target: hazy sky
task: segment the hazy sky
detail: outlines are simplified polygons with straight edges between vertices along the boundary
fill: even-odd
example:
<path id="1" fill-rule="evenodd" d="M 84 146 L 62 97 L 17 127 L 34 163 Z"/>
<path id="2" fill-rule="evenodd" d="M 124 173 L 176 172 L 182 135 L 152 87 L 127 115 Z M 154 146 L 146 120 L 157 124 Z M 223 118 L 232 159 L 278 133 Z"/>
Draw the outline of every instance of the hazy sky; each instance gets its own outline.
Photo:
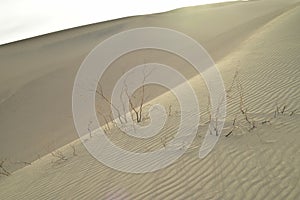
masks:
<path id="1" fill-rule="evenodd" d="M 22 39 L 31 37 L 56 31 L 88 24 L 117 18 L 142 14 L 147 14 L 165 11 L 181 7 L 204 4 L 213 3 L 222 1 L 231 1 L 229 0 L 148 0 L 84 0 L 77 1 L 75 0 L 0 0 L 0 44 L 3 44 Z"/>

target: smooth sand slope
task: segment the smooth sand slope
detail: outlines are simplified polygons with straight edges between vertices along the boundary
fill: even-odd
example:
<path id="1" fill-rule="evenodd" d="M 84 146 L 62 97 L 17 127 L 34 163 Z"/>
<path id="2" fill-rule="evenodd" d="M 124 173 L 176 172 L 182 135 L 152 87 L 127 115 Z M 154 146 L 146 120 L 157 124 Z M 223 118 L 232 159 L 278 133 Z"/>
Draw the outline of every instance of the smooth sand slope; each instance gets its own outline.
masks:
<path id="1" fill-rule="evenodd" d="M 300 151 L 299 135 L 300 71 L 300 29 L 298 25 L 300 18 L 300 7 L 292 4 L 297 1 L 271 1 L 268 0 L 189 8 L 156 15 L 136 17 L 69 30 L 0 47 L 1 65 L 1 77 L 0 92 L 2 100 L 0 105 L 1 141 L 1 157 L 10 159 L 4 165 L 12 170 L 23 165 L 14 162 L 31 160 L 67 143 L 60 150 L 67 160 L 59 159 L 49 154 L 37 160 L 30 165 L 18 170 L 11 175 L 0 179 L 0 199 L 230 199 L 297 199 L 300 195 Z M 191 147 L 177 162 L 160 171 L 138 175 L 119 172 L 105 166 L 93 158 L 78 140 L 67 144 L 77 137 L 73 127 L 71 108 L 71 91 L 75 74 L 82 60 L 92 47 L 111 34 L 133 27 L 154 25 L 172 28 L 188 34 L 202 43 L 217 62 L 228 92 L 227 105 L 228 110 L 224 129 L 219 141 L 212 152 L 204 159 L 198 159 L 199 147 L 206 131 L 208 116 L 205 112 L 207 107 L 207 91 L 201 77 L 192 77 L 193 71 L 185 72 L 197 94 L 204 114 L 199 127 L 197 137 Z M 171 115 L 161 135 L 141 142 L 125 136 L 113 127 L 108 136 L 116 143 L 127 150 L 143 151 L 161 148 L 184 148 L 185 143 L 179 140 L 176 147 L 164 145 L 164 140 L 169 141 L 176 130 L 180 115 L 178 105 L 170 93 L 166 93 L 153 99 L 147 103 L 159 102 L 165 105 L 173 105 Z M 251 122 L 246 121 L 240 111 L 240 90 L 238 86 L 242 86 L 244 107 Z M 234 118 L 237 126 L 229 137 L 224 136 L 231 131 Z M 176 63 L 170 55 L 165 63 Z M 134 63 L 129 54 L 128 63 Z M 234 74 L 238 71 L 238 78 L 234 79 Z M 277 106 L 279 111 L 274 115 Z M 76 149 L 74 154 L 72 146 Z"/>

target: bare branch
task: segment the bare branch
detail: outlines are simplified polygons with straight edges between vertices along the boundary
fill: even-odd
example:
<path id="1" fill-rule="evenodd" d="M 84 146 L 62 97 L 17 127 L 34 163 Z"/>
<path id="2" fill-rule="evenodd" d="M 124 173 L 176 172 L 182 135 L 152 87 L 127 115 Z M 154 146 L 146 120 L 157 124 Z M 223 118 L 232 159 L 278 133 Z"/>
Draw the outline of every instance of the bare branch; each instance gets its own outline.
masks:
<path id="1" fill-rule="evenodd" d="M 234 129 L 230 129 L 232 130 L 227 134 L 226 133 L 225 137 L 229 137 L 233 132 Z"/>
<path id="2" fill-rule="evenodd" d="M 88 125 L 88 130 L 90 138 L 92 137 L 92 132 L 91 127 L 92 121 L 90 121 Z"/>
<path id="3" fill-rule="evenodd" d="M 272 122 L 269 120 L 265 120 L 261 122 L 262 125 L 270 123 L 269 124 Z"/>
<path id="4" fill-rule="evenodd" d="M 110 105 L 111 105 L 112 108 L 115 109 L 115 110 L 118 114 L 118 118 L 121 124 L 125 123 L 124 122 L 122 119 L 122 117 L 118 108 L 104 95 L 101 84 L 99 82 L 98 85 L 99 91 L 97 88 L 96 93 L 100 96 Z"/>
<path id="5" fill-rule="evenodd" d="M 61 151 L 57 150 L 53 152 L 50 154 L 54 157 L 58 158 L 59 160 L 66 161 L 67 159 L 63 154 Z"/>
<path id="6" fill-rule="evenodd" d="M 128 88 L 126 83 L 124 84 L 126 89 L 125 88 L 125 93 L 128 99 L 130 106 L 130 107 L 134 112 L 135 113 L 137 122 L 141 122 L 138 120 L 140 119 L 139 116 L 139 111 L 137 110 L 136 109 L 134 106 L 130 96 L 128 93 Z"/>
<path id="7" fill-rule="evenodd" d="M 0 170 L 1 168 L 0 174 L 6 176 L 12 175 L 11 174 L 4 166 L 4 162 L 5 164 L 6 159 L 5 159 L 1 161 L 0 164 Z"/>
<path id="8" fill-rule="evenodd" d="M 257 129 L 257 127 L 254 120 L 251 122 L 251 128 L 250 126 L 249 132 L 255 129 L 256 127 Z"/>
<path id="9" fill-rule="evenodd" d="M 145 84 L 146 78 L 150 76 L 150 74 L 153 72 L 153 68 L 150 72 L 146 73 L 145 67 L 143 70 L 143 77 L 142 88 L 141 100 L 138 108 L 135 107 L 132 101 L 132 96 L 129 95 L 128 91 L 128 87 L 125 79 L 124 83 L 125 89 L 125 93 L 128 99 L 130 106 L 130 107 L 135 114 L 136 116 L 137 123 L 141 122 L 143 120 L 143 116 L 142 115 L 144 106 L 145 98 Z"/>
<path id="10" fill-rule="evenodd" d="M 109 121 L 103 113 L 98 112 L 98 114 L 100 114 L 103 118 L 105 122 L 105 125 L 104 125 L 109 132 L 111 129 L 109 125 Z"/>
<path id="11" fill-rule="evenodd" d="M 236 127 L 236 115 L 234 119 L 233 118 L 232 128 L 229 132 L 229 133 L 226 134 L 225 137 L 229 137 L 233 132 Z"/>
<path id="12" fill-rule="evenodd" d="M 169 109 L 168 116 L 171 116 L 172 106 L 173 105 L 169 105 Z"/>
<path id="13" fill-rule="evenodd" d="M 26 166 L 27 165 L 31 165 L 31 162 L 23 161 L 16 161 L 15 164 L 24 164 Z"/>
<path id="14" fill-rule="evenodd" d="M 77 156 L 76 150 L 74 145 L 70 145 L 71 149 L 72 147 L 73 152 L 72 154 L 74 155 L 72 156 Z"/>
<path id="15" fill-rule="evenodd" d="M 281 111 L 281 114 L 285 114 L 284 113 L 286 109 L 286 105 L 284 105 Z"/>
<path id="16" fill-rule="evenodd" d="M 226 92 L 226 93 L 230 93 L 231 92 L 233 88 L 235 83 L 236 83 L 236 79 L 238 78 L 238 74 L 239 74 L 238 70 L 236 70 L 231 84 L 229 88 Z"/>
<path id="17" fill-rule="evenodd" d="M 292 116 L 294 115 L 297 110 L 297 109 L 293 110 L 289 115 Z"/>

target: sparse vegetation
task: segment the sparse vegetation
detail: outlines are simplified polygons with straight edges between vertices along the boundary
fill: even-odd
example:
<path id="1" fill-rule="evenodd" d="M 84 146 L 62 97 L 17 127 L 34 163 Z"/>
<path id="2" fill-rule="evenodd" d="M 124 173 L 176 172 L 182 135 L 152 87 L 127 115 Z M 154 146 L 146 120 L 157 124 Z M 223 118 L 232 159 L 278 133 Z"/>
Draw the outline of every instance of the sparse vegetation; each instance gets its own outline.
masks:
<path id="1" fill-rule="evenodd" d="M 295 110 L 291 111 L 289 115 L 292 116 L 294 115 L 297 110 L 296 108 Z"/>
<path id="2" fill-rule="evenodd" d="M 0 164 L 0 175 L 9 176 L 11 174 L 6 168 L 4 165 L 7 159 L 5 159 L 1 161 Z"/>
<path id="3" fill-rule="evenodd" d="M 145 96 L 145 82 L 147 78 L 151 73 L 153 71 L 147 72 L 146 71 L 144 67 L 143 75 L 143 79 L 142 83 L 140 99 L 138 103 L 138 101 L 132 101 L 137 98 L 133 95 L 129 94 L 127 84 L 125 79 L 124 84 L 124 86 L 120 95 L 121 102 L 123 103 L 123 114 L 121 114 L 120 108 L 113 104 L 111 100 L 104 93 L 101 85 L 99 82 L 98 87 L 96 92 L 109 106 L 110 104 L 111 108 L 115 110 L 118 116 L 117 118 L 120 124 L 124 124 L 128 123 L 128 118 L 127 120 L 126 113 L 125 104 L 123 101 L 122 95 L 125 94 L 128 99 L 129 103 L 130 111 L 132 119 L 135 119 L 137 123 L 139 123 L 143 121 L 143 110 L 145 106 L 146 97 Z M 108 117 L 103 114 L 104 113 L 98 112 L 102 117 L 104 120 L 105 126 L 105 130 L 104 130 L 107 134 L 111 129 L 109 125 L 110 122 L 114 124 L 115 126 L 115 120 L 111 117 L 111 113 Z"/>
<path id="4" fill-rule="evenodd" d="M 247 130 L 250 132 L 257 128 L 256 122 L 255 120 L 250 118 L 248 113 L 248 109 L 245 105 L 244 89 L 241 82 L 238 69 L 237 71 L 236 69 L 230 88 L 226 91 L 228 93 L 225 95 L 229 96 L 229 93 L 233 92 L 234 88 L 237 90 L 238 97 L 239 101 L 239 111 L 241 116 L 242 114 L 242 121 L 238 121 L 238 115 L 239 117 L 238 113 L 233 120 L 232 127 L 229 132 L 225 135 L 225 137 L 229 137 L 236 129 L 241 129 L 241 125 L 236 125 L 244 120 L 248 126 Z M 230 96 L 230 98 L 233 98 L 233 96 Z"/>
<path id="5" fill-rule="evenodd" d="M 96 91 L 97 94 L 108 104 L 116 111 L 118 115 L 118 119 L 121 124 L 122 124 L 126 123 L 127 119 L 126 120 L 126 116 L 122 116 L 119 109 L 112 103 L 110 99 L 107 98 L 103 91 L 101 84 L 99 82 L 98 87 Z"/>
<path id="6" fill-rule="evenodd" d="M 233 120 L 232 127 L 230 131 L 228 131 L 230 132 L 226 134 L 225 137 L 229 137 L 233 132 L 236 128 L 238 128 L 236 125 L 236 116 Z"/>
<path id="7" fill-rule="evenodd" d="M 29 165 L 31 165 L 31 162 L 23 161 L 16 161 L 15 164 L 22 164 L 26 166 Z"/>
<path id="8" fill-rule="evenodd" d="M 208 101 L 208 106 L 207 110 L 208 108 L 209 120 L 205 123 L 210 123 L 213 119 L 214 121 L 213 126 L 213 130 L 210 129 L 210 134 L 214 134 L 213 133 L 217 136 L 219 136 L 220 132 L 219 134 L 219 122 L 223 120 L 224 120 L 224 116 L 220 116 L 220 108 L 223 103 L 224 103 L 224 98 L 226 97 L 221 97 L 215 112 L 212 114 L 214 114 L 213 116 L 211 115 L 212 111 L 212 108 L 211 103 L 209 98 Z"/>
<path id="9" fill-rule="evenodd" d="M 145 100 L 146 100 L 145 95 L 145 82 L 147 78 L 148 77 L 149 77 L 152 72 L 152 69 L 150 72 L 146 73 L 146 71 L 144 67 L 143 74 L 143 80 L 141 84 L 142 84 L 141 90 L 140 103 L 139 101 L 137 108 L 134 104 L 132 100 L 136 97 L 134 96 L 130 96 L 128 92 L 128 87 L 126 81 L 126 79 L 124 83 L 125 89 L 124 87 L 125 93 L 129 101 L 129 104 L 131 109 L 134 113 L 135 114 L 136 122 L 138 123 L 142 122 L 143 118 L 143 114 L 142 116 Z"/>
<path id="10" fill-rule="evenodd" d="M 72 143 L 70 146 L 72 149 L 72 154 L 73 156 L 77 156 L 76 149 L 74 145 Z"/>
<path id="11" fill-rule="evenodd" d="M 233 78 L 232 82 L 229 88 L 226 92 L 227 92 L 227 97 L 231 98 L 232 100 L 234 96 L 230 95 L 230 93 L 234 92 L 234 89 L 237 89 L 236 93 L 238 94 L 239 102 L 239 111 L 241 116 L 242 114 L 242 119 L 239 119 L 238 114 L 233 120 L 232 127 L 231 127 L 229 132 L 224 137 L 228 137 L 233 134 L 233 132 L 237 129 L 246 128 L 249 133 L 250 132 L 251 132 L 258 128 L 258 122 L 254 120 L 256 119 L 250 117 L 248 113 L 248 109 L 245 105 L 245 103 L 244 90 L 239 76 L 239 72 L 237 71 L 236 71 Z M 283 115 L 288 112 L 287 105 L 282 105 L 284 106 L 276 106 L 276 108 L 274 112 L 273 119 L 277 118 L 279 115 Z M 264 125 L 271 125 L 271 119 L 266 117 L 265 119 L 260 122 L 259 123 L 259 124 Z M 295 109 L 289 112 L 289 116 L 293 116 L 297 110 L 298 109 Z M 244 127 L 242 125 L 238 125 L 236 124 L 241 123 L 244 121 L 247 125 L 248 126 Z"/>
<path id="12" fill-rule="evenodd" d="M 170 118 L 172 111 L 172 105 L 169 105 L 168 117 L 169 116 Z"/>
<path id="13" fill-rule="evenodd" d="M 56 161 L 64 161 L 68 160 L 66 156 L 59 150 L 57 150 L 53 152 L 50 154 L 54 157 L 59 159 Z"/>

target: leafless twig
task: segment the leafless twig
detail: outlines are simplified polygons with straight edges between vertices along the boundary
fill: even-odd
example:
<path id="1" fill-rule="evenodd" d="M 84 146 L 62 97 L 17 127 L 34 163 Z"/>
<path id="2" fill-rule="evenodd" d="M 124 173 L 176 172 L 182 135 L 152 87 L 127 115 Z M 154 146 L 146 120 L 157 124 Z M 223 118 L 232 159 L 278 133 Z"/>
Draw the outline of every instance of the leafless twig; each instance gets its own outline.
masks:
<path id="1" fill-rule="evenodd" d="M 169 105 L 169 109 L 168 116 L 171 116 L 172 106 L 173 105 Z"/>
<path id="2" fill-rule="evenodd" d="M 5 176 L 9 176 L 11 174 L 4 166 L 4 162 L 5 164 L 6 159 L 5 159 L 1 161 L 0 164 L 0 170 L 1 168 L 0 174 Z"/>
<path id="3" fill-rule="evenodd" d="M 254 130 L 256 127 L 257 129 L 257 127 L 254 120 L 251 122 L 251 128 L 250 126 L 249 132 Z"/>
<path id="4" fill-rule="evenodd" d="M 269 120 L 265 120 L 261 122 L 262 125 L 266 124 L 270 124 L 272 122 Z"/>
<path id="5" fill-rule="evenodd" d="M 225 137 L 229 137 L 233 132 L 236 127 L 236 117 L 233 119 L 232 128 L 229 132 L 229 133 L 226 134 Z"/>
<path id="6" fill-rule="evenodd" d="M 98 88 L 96 91 L 96 93 L 104 99 L 106 103 L 107 102 L 110 106 L 111 105 L 112 108 L 115 109 L 116 113 L 117 111 L 118 117 L 118 118 L 121 124 L 125 123 L 127 121 L 124 118 L 124 116 L 121 116 L 121 114 L 118 108 L 104 95 L 102 87 L 100 83 L 98 85 L 99 90 Z"/>
<path id="7" fill-rule="evenodd" d="M 294 111 L 293 109 L 292 113 L 291 111 L 289 115 L 292 116 L 294 115 L 297 110 L 296 108 Z"/>
<path id="8" fill-rule="evenodd" d="M 23 161 L 16 161 L 15 164 L 24 164 L 26 166 L 27 165 L 31 165 L 31 162 Z"/>
<path id="9" fill-rule="evenodd" d="M 72 152 L 73 156 L 77 156 L 76 149 L 74 145 L 70 145 L 71 149 L 72 147 L 73 153 Z"/>
<path id="10" fill-rule="evenodd" d="M 66 161 L 67 159 L 63 153 L 59 150 L 57 150 L 53 152 L 50 154 L 54 157 L 58 158 L 59 160 Z"/>
<path id="11" fill-rule="evenodd" d="M 138 123 L 142 121 L 143 120 L 142 113 L 144 107 L 145 97 L 145 82 L 147 78 L 148 77 L 149 77 L 153 70 L 147 73 L 145 71 L 145 67 L 143 70 L 143 76 L 142 89 L 141 100 L 139 105 L 138 108 L 135 107 L 132 101 L 132 97 L 129 95 L 126 81 L 126 79 L 124 84 L 125 88 L 125 93 L 128 99 L 130 106 L 130 107 L 135 114 L 136 118 L 136 120 Z"/>
<path id="12" fill-rule="evenodd" d="M 285 114 L 284 113 L 286 109 L 286 105 L 284 105 L 281 111 L 281 114 Z"/>
<path id="13" fill-rule="evenodd" d="M 228 90 L 226 90 L 226 93 L 229 94 L 233 89 L 237 79 L 238 79 L 239 72 L 237 71 L 239 70 L 236 70 L 231 84 Z"/>

